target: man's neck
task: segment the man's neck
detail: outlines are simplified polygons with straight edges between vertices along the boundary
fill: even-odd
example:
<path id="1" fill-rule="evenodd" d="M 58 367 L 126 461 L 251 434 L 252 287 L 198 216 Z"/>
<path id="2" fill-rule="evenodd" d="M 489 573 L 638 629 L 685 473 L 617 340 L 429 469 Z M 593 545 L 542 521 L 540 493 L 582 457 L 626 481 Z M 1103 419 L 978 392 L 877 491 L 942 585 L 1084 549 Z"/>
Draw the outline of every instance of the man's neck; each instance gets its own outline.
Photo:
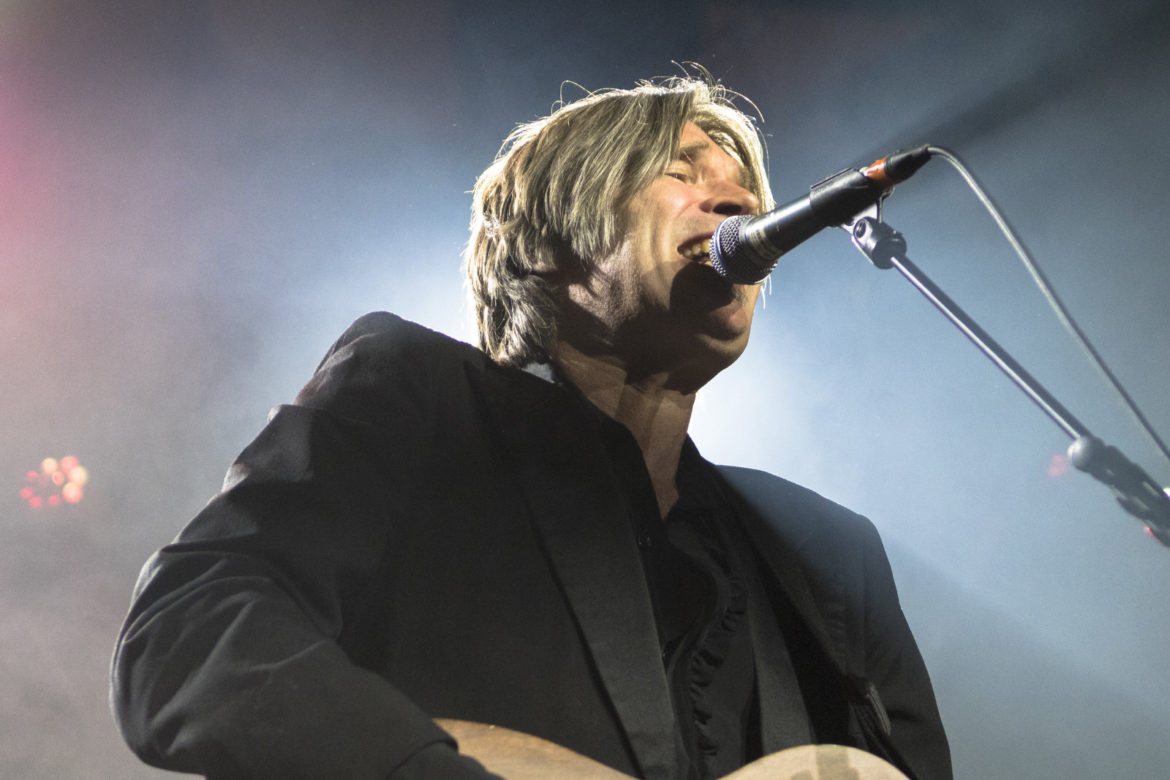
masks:
<path id="1" fill-rule="evenodd" d="M 627 367 L 605 359 L 584 354 L 564 341 L 560 343 L 556 362 L 567 378 L 600 410 L 623 425 L 631 432 L 641 449 L 658 503 L 661 516 L 665 517 L 678 498 L 676 476 L 696 394 L 670 389 L 670 376 L 666 374 L 632 377 Z"/>

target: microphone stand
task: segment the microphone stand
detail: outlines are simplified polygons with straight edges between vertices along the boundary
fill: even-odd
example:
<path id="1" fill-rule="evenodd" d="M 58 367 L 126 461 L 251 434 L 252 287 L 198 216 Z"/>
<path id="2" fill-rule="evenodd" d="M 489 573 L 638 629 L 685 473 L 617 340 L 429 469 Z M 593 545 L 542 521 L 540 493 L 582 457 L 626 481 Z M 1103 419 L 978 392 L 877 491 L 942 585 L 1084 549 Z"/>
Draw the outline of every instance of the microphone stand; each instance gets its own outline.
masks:
<path id="1" fill-rule="evenodd" d="M 905 256 L 907 245 L 902 235 L 880 220 L 880 202 L 841 227 L 850 233 L 853 244 L 879 269 L 895 268 L 989 358 L 1073 440 L 1068 450 L 1069 459 L 1078 469 L 1086 472 L 1109 487 L 1122 507 L 1144 524 L 1148 534 L 1170 548 L 1170 496 L 1148 474 L 1116 448 L 1097 438 L 915 265 Z"/>

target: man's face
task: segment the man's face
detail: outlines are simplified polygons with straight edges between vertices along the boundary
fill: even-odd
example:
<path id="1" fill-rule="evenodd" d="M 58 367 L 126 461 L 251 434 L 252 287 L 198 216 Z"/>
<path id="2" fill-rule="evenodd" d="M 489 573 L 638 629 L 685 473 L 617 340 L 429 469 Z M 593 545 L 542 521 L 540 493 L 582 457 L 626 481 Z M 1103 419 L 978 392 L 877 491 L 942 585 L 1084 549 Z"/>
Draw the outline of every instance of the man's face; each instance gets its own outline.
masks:
<path id="1" fill-rule="evenodd" d="M 586 353 L 620 362 L 634 375 L 681 369 L 694 373 L 701 385 L 736 359 L 746 346 L 759 285 L 731 285 L 712 268 L 700 248 L 726 216 L 758 211 L 758 199 L 742 185 L 742 168 L 695 124 L 687 122 L 680 138 L 680 152 L 667 169 L 631 200 L 625 233 L 614 253 L 592 260 L 593 271 L 568 282 L 559 325 L 559 337 Z"/>

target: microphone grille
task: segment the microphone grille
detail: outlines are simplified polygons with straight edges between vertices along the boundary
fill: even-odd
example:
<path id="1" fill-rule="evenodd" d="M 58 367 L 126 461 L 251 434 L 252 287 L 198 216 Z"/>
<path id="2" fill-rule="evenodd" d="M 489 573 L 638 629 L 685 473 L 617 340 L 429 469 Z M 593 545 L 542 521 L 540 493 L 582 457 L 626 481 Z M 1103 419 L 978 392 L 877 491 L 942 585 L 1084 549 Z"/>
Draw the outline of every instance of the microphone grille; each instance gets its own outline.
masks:
<path id="1" fill-rule="evenodd" d="M 776 266 L 776 261 L 762 267 L 749 259 L 751 246 L 744 246 L 742 226 L 753 218 L 746 216 L 733 216 L 724 220 L 720 224 L 712 238 L 709 256 L 712 265 L 719 274 L 735 284 L 757 284 L 767 277 Z"/>

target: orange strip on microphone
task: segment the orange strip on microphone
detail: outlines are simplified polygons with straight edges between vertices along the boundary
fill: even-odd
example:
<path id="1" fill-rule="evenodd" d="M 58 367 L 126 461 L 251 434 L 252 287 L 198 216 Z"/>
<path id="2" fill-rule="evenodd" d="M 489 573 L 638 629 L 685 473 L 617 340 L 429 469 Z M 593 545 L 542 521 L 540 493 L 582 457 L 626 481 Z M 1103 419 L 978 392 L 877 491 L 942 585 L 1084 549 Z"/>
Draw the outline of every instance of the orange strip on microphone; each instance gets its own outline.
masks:
<path id="1" fill-rule="evenodd" d="M 861 171 L 862 175 L 878 184 L 887 185 L 891 186 L 898 182 L 888 175 L 885 169 L 888 157 L 876 161 Z"/>

